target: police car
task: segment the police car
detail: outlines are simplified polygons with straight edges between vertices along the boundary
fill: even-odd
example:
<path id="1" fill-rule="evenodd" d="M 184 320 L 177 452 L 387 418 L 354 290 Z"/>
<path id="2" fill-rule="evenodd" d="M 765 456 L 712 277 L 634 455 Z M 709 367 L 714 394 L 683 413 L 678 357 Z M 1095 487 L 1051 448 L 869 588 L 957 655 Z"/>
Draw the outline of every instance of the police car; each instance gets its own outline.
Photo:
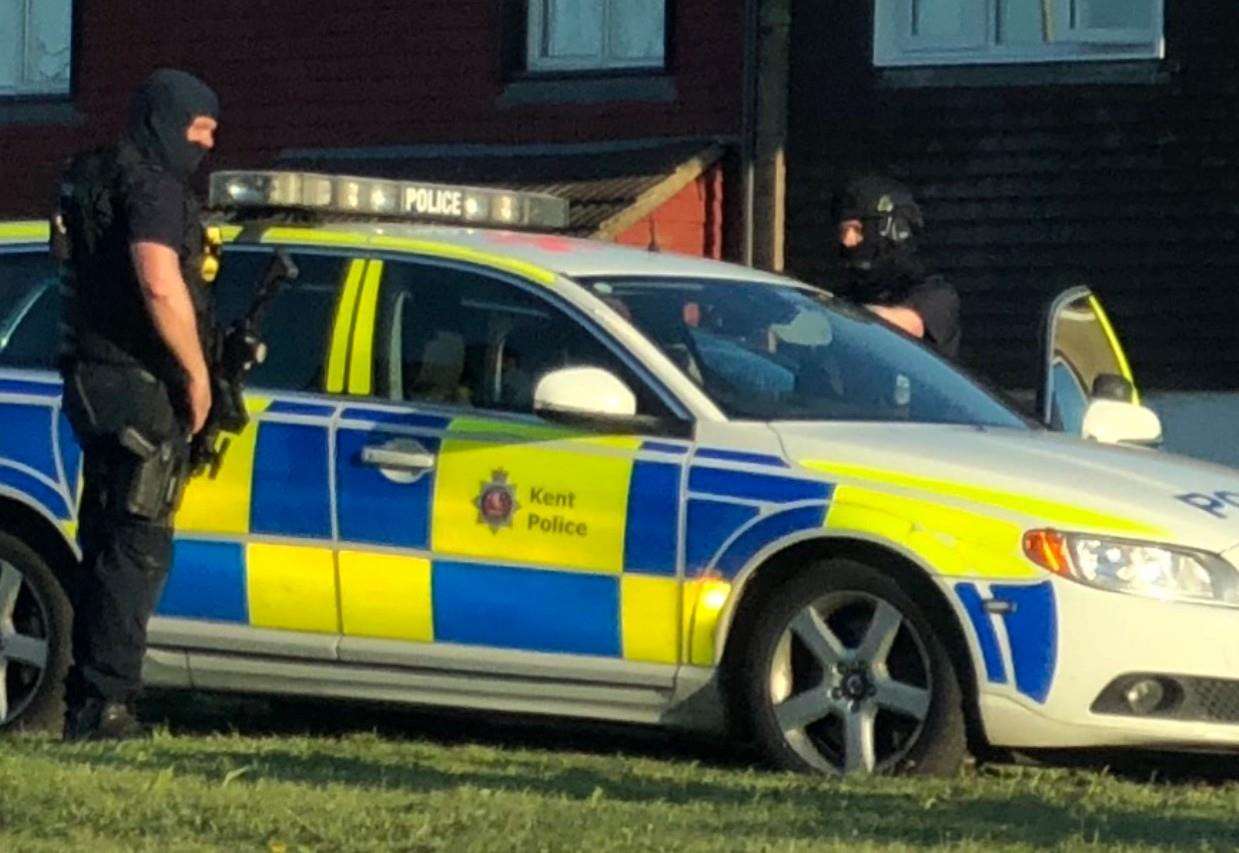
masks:
<path id="1" fill-rule="evenodd" d="M 564 224 L 564 206 L 544 196 L 295 173 L 219 173 L 211 179 L 214 206 L 230 208 L 216 297 L 222 321 L 241 314 L 274 249 L 284 247 L 301 270 L 267 315 L 268 358 L 251 376 L 249 427 L 232 439 L 216 471 L 192 481 L 178 515 L 174 563 L 151 626 L 146 681 L 162 687 L 366 699 L 739 732 L 780 766 L 829 772 L 950 772 L 970 747 L 1145 746 L 1234 751 L 1239 739 L 1239 474 L 1124 443 L 1156 440 L 1157 418 L 1136 403 L 1129 370 L 1102 310 L 1088 291 L 1069 291 L 1049 315 L 1040 418 L 1077 434 L 1045 429 L 928 350 L 860 309 L 785 278 L 727 264 L 536 233 Z M 64 580 L 72 575 L 82 455 L 62 412 L 53 364 L 57 295 L 42 223 L 0 225 L 0 719 L 6 727 L 55 726 L 68 650 Z"/>

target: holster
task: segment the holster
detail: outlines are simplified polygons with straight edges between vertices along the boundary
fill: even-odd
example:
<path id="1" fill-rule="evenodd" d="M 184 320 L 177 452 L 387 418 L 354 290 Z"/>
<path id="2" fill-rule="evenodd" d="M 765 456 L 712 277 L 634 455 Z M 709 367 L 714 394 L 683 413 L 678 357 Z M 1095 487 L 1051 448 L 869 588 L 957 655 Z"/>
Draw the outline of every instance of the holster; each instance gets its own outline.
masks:
<path id="1" fill-rule="evenodd" d="M 136 429 L 127 426 L 119 436 L 120 445 L 130 451 L 134 458 L 120 475 L 124 480 L 118 491 L 124 498 L 126 512 L 144 519 L 157 520 L 171 514 L 179 507 L 186 479 L 186 455 L 181 443 L 171 440 L 158 443 L 151 442 Z"/>
<path id="2" fill-rule="evenodd" d="M 170 397 L 166 385 L 151 374 L 138 367 L 84 362 L 71 366 L 65 378 L 64 409 L 75 431 L 86 447 L 102 442 L 105 446 L 119 444 L 124 452 L 116 454 L 111 487 L 128 513 L 144 519 L 161 521 L 178 507 L 186 478 L 187 458 L 187 430 Z"/>

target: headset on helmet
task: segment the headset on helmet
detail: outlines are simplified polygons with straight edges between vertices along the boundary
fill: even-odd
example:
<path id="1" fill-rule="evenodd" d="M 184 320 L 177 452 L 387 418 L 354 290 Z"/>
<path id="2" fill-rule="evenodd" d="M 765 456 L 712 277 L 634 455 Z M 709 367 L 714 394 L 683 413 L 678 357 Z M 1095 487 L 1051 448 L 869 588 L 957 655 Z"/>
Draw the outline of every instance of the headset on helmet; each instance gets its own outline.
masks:
<path id="1" fill-rule="evenodd" d="M 908 188 L 896 181 L 880 176 L 864 176 L 851 179 L 835 197 L 834 222 L 840 223 L 850 220 L 861 221 L 866 239 L 882 238 L 898 246 L 905 243 L 923 228 L 923 218 L 919 207 Z"/>

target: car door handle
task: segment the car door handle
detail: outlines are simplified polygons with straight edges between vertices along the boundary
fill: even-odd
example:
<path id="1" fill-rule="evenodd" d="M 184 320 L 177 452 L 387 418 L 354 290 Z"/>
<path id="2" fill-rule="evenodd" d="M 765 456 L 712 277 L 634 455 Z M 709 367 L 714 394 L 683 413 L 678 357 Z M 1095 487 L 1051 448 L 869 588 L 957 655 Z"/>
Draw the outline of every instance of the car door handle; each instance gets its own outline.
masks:
<path id="1" fill-rule="evenodd" d="M 421 450 L 409 450 L 386 446 L 367 446 L 362 449 L 361 458 L 362 463 L 370 466 L 387 469 L 410 471 L 423 471 L 431 469 L 435 466 L 436 460 L 434 454 Z"/>

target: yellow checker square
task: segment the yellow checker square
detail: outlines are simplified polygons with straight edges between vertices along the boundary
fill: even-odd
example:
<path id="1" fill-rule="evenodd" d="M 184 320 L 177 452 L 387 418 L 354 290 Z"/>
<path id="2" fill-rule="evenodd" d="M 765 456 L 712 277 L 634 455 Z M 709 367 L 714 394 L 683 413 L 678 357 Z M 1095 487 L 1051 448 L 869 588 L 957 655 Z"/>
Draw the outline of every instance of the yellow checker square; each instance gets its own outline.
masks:
<path id="1" fill-rule="evenodd" d="M 251 503 L 252 481 L 258 426 L 256 417 L 270 405 L 270 400 L 263 398 L 247 398 L 246 405 L 251 419 L 240 435 L 231 436 L 217 472 L 194 477 L 187 486 L 181 506 L 176 517 L 176 530 L 185 533 L 218 533 L 243 535 L 248 532 Z"/>
<path id="2" fill-rule="evenodd" d="M 339 556 L 342 632 L 348 636 L 427 642 L 433 642 L 433 615 L 430 560 L 419 557 L 351 551 L 342 551 Z"/>
<path id="3" fill-rule="evenodd" d="M 680 583 L 675 579 L 628 574 L 621 578 L 622 656 L 627 660 L 674 664 L 678 662 L 678 654 L 681 618 Z"/>
<path id="4" fill-rule="evenodd" d="M 247 595 L 251 626 L 257 627 L 319 633 L 337 633 L 339 629 L 334 555 L 330 548 L 261 543 L 249 543 L 246 548 Z"/>
<path id="5" fill-rule="evenodd" d="M 432 537 L 435 553 L 531 563 L 557 568 L 617 573 L 622 570 L 629 484 L 633 462 L 627 451 L 570 440 L 543 441 L 517 440 L 498 442 L 447 437 L 441 446 L 436 474 Z"/>

